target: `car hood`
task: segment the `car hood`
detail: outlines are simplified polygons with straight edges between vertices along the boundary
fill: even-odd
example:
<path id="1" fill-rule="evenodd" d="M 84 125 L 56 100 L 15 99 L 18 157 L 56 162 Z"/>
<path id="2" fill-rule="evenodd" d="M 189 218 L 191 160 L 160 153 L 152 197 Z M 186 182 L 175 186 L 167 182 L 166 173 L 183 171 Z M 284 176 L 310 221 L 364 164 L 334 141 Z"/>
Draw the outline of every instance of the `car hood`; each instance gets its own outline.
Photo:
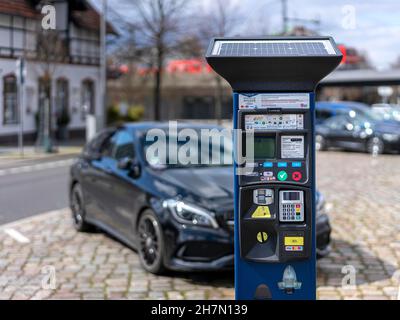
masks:
<path id="1" fill-rule="evenodd" d="M 192 201 L 207 208 L 214 209 L 221 206 L 226 207 L 233 207 L 233 167 L 225 166 L 227 167 L 204 167 L 182 168 L 173 168 L 162 170 L 156 173 L 155 187 L 166 196 L 164 197 L 179 196 L 184 200 Z"/>
<path id="2" fill-rule="evenodd" d="M 216 167 L 186 168 L 168 169 L 155 172 L 154 186 L 157 190 L 165 198 L 172 198 L 179 197 L 183 200 L 197 204 L 214 211 L 229 211 L 233 209 L 234 201 L 233 174 L 233 168 L 228 166 L 226 167 Z M 319 210 L 324 201 L 322 195 L 316 190 L 316 197 L 317 209 Z"/>
<path id="3" fill-rule="evenodd" d="M 383 133 L 400 134 L 400 125 L 395 123 L 384 121 L 386 122 L 377 122 L 374 127 L 375 131 Z"/>

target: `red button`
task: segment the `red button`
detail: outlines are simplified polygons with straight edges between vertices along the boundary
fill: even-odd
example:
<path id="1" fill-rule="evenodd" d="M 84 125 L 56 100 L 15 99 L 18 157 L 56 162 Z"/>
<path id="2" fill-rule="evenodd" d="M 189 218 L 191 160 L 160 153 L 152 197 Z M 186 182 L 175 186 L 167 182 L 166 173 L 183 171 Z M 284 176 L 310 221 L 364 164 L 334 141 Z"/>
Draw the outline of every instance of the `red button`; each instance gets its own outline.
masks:
<path id="1" fill-rule="evenodd" d="M 300 172 L 293 172 L 292 177 L 293 180 L 296 181 L 300 181 L 302 178 L 302 173 Z"/>

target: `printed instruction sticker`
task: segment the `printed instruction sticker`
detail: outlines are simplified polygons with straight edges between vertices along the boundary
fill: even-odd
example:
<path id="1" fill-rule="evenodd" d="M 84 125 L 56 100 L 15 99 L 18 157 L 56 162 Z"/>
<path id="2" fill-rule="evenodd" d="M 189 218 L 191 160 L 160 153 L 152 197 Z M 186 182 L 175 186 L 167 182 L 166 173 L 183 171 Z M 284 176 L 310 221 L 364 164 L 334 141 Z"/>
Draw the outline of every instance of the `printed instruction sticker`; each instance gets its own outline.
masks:
<path id="1" fill-rule="evenodd" d="M 239 94 L 239 109 L 268 109 L 272 108 L 295 109 L 310 109 L 310 98 L 309 94 L 305 93 L 276 93 L 272 94 Z"/>
<path id="2" fill-rule="evenodd" d="M 297 159 L 304 158 L 304 136 L 282 136 L 281 139 L 281 155 L 282 159 Z"/>

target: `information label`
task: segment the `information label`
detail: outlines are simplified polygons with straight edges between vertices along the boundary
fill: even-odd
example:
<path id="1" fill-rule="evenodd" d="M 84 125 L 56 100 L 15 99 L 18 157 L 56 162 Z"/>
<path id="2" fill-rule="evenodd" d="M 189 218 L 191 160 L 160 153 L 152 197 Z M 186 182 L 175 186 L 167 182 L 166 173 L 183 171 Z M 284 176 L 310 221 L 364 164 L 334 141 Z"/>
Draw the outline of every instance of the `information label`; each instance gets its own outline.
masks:
<path id="1" fill-rule="evenodd" d="M 245 129 L 248 130 L 254 129 L 255 130 L 300 130 L 304 129 L 304 118 L 303 114 L 278 114 L 280 115 L 272 114 L 245 114 Z"/>
<path id="2" fill-rule="evenodd" d="M 309 109 L 310 105 L 310 99 L 309 94 L 305 93 L 282 93 L 278 94 L 239 94 L 239 109 L 267 109 L 272 108 L 295 109 Z"/>
<path id="3" fill-rule="evenodd" d="M 304 136 L 282 136 L 281 139 L 281 158 L 284 159 L 297 159 L 304 158 Z"/>

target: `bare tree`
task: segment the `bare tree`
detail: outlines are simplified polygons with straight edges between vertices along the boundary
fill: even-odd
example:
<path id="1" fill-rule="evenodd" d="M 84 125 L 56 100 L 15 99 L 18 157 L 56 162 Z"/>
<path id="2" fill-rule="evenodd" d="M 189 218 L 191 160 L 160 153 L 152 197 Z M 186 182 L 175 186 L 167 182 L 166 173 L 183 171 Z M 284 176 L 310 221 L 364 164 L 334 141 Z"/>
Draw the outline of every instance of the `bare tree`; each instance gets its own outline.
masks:
<path id="1" fill-rule="evenodd" d="M 199 35 L 205 42 L 204 44 L 208 45 L 209 37 L 223 37 L 232 35 L 237 31 L 237 27 L 241 17 L 238 7 L 234 4 L 232 0 L 215 0 L 207 7 L 203 11 L 199 16 L 197 29 Z"/>
<path id="2" fill-rule="evenodd" d="M 238 7 L 230 0 L 216 0 L 197 18 L 197 33 L 205 49 L 208 46 L 209 42 L 212 37 L 225 37 L 234 35 L 237 30 L 241 16 Z M 219 123 L 221 123 L 222 117 L 223 93 L 222 79 L 219 75 L 215 74 L 216 90 L 216 101 L 215 116 Z"/>
<path id="3" fill-rule="evenodd" d="M 153 69 L 154 77 L 154 91 L 153 95 L 154 105 L 154 120 L 161 120 L 161 96 L 162 74 L 166 57 L 174 47 L 178 39 L 185 13 L 185 9 L 189 1 L 187 0 L 134 0 L 136 1 L 125 0 L 123 4 L 126 8 L 133 8 L 137 17 L 134 23 L 138 32 L 138 44 L 141 48 L 141 52 L 140 59 Z"/>
<path id="4" fill-rule="evenodd" d="M 203 58 L 204 54 L 204 48 L 201 42 L 201 39 L 196 35 L 187 35 L 189 36 L 184 36 L 177 44 L 175 50 L 176 51 L 178 55 L 185 59 L 198 58 Z"/>
<path id="5" fill-rule="evenodd" d="M 38 123 L 38 132 L 37 147 L 43 147 L 46 152 L 51 152 L 53 148 L 51 138 L 53 129 L 52 126 L 52 110 L 53 108 L 51 96 L 51 86 L 52 80 L 57 68 L 57 64 L 65 62 L 68 56 L 66 46 L 60 35 L 60 33 L 54 30 L 41 30 L 37 35 L 37 48 L 36 61 L 38 62 L 39 76 L 40 77 L 43 91 L 38 93 L 42 95 L 41 100 L 43 104 L 39 106 Z"/>

